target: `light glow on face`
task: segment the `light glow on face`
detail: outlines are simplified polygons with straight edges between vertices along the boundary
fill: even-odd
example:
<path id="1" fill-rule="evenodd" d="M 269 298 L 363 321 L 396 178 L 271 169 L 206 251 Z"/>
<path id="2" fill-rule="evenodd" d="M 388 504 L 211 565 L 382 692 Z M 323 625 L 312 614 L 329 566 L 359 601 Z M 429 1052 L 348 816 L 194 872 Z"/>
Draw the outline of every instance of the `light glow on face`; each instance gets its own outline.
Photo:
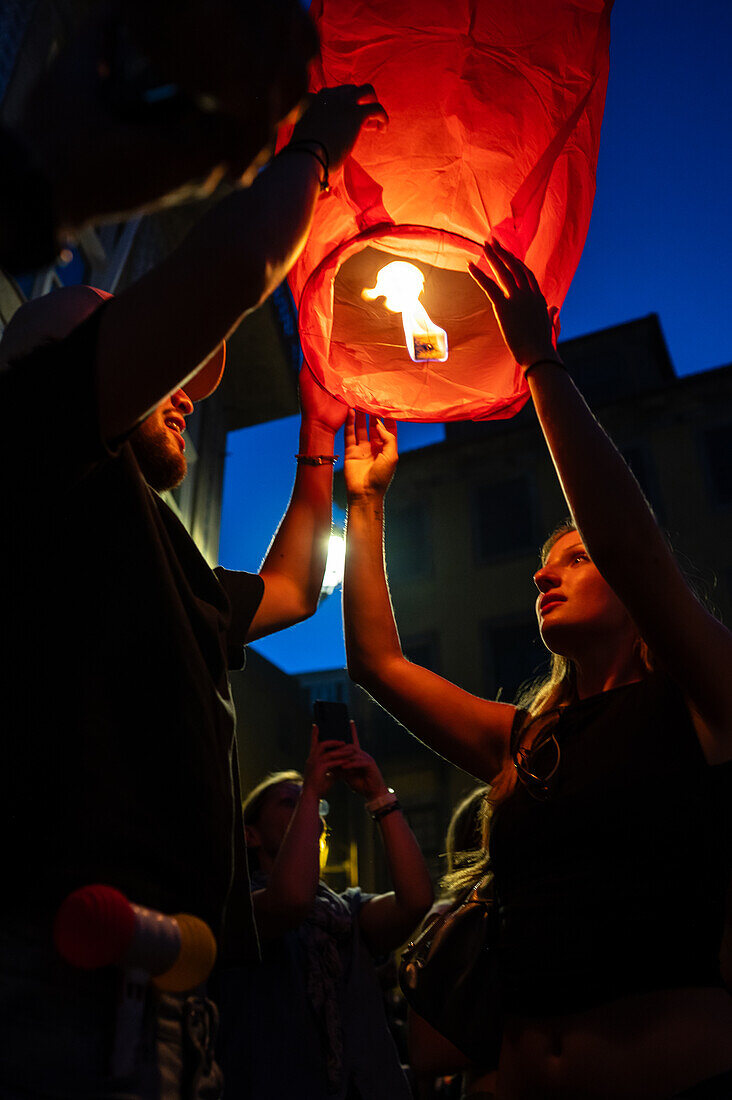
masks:
<path id="1" fill-rule="evenodd" d="M 575 660 L 590 637 L 615 635 L 619 639 L 618 646 L 624 644 L 623 640 L 636 634 L 627 610 L 597 569 L 576 531 L 569 531 L 559 537 L 549 551 L 546 561 L 534 575 L 534 581 L 540 593 L 535 605 L 542 639 L 549 650 Z M 542 598 L 556 596 L 556 604 L 549 599 L 543 611 L 541 607 Z"/>
<path id="2" fill-rule="evenodd" d="M 446 332 L 433 322 L 419 299 L 424 287 L 424 276 L 421 270 L 413 264 L 402 261 L 394 261 L 378 270 L 375 288 L 364 288 L 362 295 L 365 300 L 372 301 L 379 297 L 384 297 L 384 306 L 392 312 L 401 313 L 407 350 L 414 362 L 432 361 L 443 362 L 448 359 L 448 342 Z"/>

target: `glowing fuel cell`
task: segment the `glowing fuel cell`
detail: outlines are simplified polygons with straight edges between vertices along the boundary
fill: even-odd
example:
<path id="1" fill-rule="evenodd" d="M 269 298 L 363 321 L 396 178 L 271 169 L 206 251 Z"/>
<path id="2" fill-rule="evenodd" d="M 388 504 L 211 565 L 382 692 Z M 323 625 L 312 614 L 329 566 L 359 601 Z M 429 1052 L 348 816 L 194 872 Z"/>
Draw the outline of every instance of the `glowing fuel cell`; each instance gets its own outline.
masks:
<path id="1" fill-rule="evenodd" d="M 394 261 L 381 268 L 377 274 L 376 287 L 362 290 L 362 297 L 370 302 L 383 295 L 386 308 L 393 312 L 401 312 L 406 347 L 413 362 L 433 361 L 442 362 L 448 360 L 448 341 L 446 332 L 433 322 L 419 299 L 424 287 L 424 277 L 420 269 L 413 264 L 402 261 Z"/>

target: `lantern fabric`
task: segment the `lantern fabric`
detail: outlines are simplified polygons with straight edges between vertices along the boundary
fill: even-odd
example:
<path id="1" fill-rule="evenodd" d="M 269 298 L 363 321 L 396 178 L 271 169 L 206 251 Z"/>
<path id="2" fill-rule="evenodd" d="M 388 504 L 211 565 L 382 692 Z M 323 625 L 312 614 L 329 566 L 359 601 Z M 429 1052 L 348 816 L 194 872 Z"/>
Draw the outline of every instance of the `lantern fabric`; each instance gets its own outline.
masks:
<path id="1" fill-rule="evenodd" d="M 298 309 L 302 351 L 316 378 L 334 395 L 363 410 L 415 421 L 498 418 L 515 414 L 529 397 L 526 384 L 500 336 L 490 304 L 467 273 L 468 260 L 481 261 L 483 241 L 494 235 L 533 269 L 549 304 L 561 306 L 578 263 L 590 220 L 608 69 L 610 0 L 315 0 L 310 9 L 321 40 L 321 56 L 312 66 L 311 91 L 343 83 L 372 83 L 391 120 L 385 133 L 363 131 L 329 194 L 319 200 L 310 237 L 288 280 Z M 364 301 L 361 290 L 374 286 L 377 269 L 396 258 L 416 264 L 426 277 L 422 301 L 434 322 L 448 333 L 449 356 L 446 362 L 412 363 L 405 344 L 400 315 L 387 312 L 383 299 Z"/>

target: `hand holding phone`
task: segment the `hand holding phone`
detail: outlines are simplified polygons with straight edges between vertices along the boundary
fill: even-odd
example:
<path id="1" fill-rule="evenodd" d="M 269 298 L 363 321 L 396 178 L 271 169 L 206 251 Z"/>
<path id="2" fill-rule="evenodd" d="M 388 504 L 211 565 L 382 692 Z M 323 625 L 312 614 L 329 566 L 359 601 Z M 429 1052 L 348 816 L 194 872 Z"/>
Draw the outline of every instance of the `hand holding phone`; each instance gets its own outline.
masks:
<path id="1" fill-rule="evenodd" d="M 313 703 L 313 719 L 318 728 L 318 741 L 338 740 L 348 744 L 352 743 L 352 735 L 348 709 L 345 703 L 317 700 Z"/>
<path id="2" fill-rule="evenodd" d="M 321 799 L 329 792 L 335 782 L 341 779 L 341 768 L 351 760 L 354 751 L 353 745 L 337 740 L 319 740 L 317 732 L 317 726 L 313 725 L 310 741 L 310 749 L 303 773 L 303 790 L 310 789 Z"/>

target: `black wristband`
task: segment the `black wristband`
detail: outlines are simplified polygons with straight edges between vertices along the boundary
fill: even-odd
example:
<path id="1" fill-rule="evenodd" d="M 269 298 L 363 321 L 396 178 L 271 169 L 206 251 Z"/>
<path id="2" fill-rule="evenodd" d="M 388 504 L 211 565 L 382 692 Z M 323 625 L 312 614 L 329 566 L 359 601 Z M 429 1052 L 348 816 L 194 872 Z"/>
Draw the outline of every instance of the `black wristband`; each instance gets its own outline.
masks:
<path id="1" fill-rule="evenodd" d="M 329 154 L 327 148 L 323 143 L 316 139 L 303 138 L 289 142 L 285 148 L 296 149 L 301 148 L 306 149 L 310 146 L 317 146 L 322 152 L 322 159 L 321 163 L 325 162 L 326 169 L 329 168 L 330 162 Z"/>
<path id="2" fill-rule="evenodd" d="M 286 153 L 301 152 L 308 153 L 320 164 L 323 169 L 323 175 L 319 182 L 319 187 L 321 192 L 328 192 L 330 188 L 329 179 L 329 156 L 326 146 L 321 142 L 314 139 L 303 139 L 292 141 L 283 147 L 279 155 Z M 322 150 L 322 156 L 313 148 L 310 146 L 315 146 Z"/>
<path id="3" fill-rule="evenodd" d="M 372 815 L 373 821 L 378 823 L 386 816 L 394 811 L 401 810 L 401 805 L 398 800 L 396 800 L 377 810 Z"/>

